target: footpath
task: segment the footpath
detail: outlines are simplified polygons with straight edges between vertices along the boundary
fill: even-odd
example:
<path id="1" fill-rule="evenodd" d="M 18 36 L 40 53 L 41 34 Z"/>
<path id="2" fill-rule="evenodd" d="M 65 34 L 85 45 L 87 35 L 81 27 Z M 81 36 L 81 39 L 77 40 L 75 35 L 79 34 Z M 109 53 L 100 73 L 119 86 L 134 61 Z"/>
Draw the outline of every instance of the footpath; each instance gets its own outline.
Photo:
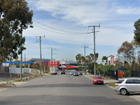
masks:
<path id="1" fill-rule="evenodd" d="M 126 98 L 128 96 L 129 97 L 139 102 L 140 102 L 140 91 L 139 93 L 129 94 L 131 95 L 126 95 Z M 104 78 L 104 83 L 107 84 L 108 83 L 117 82 L 117 80 L 109 78 L 104 77 L 106 78 Z M 86 74 L 88 75 L 83 75 L 86 77 L 92 80 L 94 79 L 90 78 L 90 76 L 94 76 L 95 75 Z M 114 90 L 114 87 L 112 87 L 108 85 L 105 86 L 109 86 L 108 87 Z"/>

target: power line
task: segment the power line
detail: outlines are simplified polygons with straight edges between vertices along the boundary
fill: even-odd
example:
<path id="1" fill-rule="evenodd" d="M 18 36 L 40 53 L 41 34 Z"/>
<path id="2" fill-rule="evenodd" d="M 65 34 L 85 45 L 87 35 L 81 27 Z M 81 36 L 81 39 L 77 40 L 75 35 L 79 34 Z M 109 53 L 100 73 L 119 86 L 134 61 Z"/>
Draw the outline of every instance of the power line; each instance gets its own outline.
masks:
<path id="1" fill-rule="evenodd" d="M 58 29 L 48 26 L 44 24 L 43 25 L 44 27 L 45 25 L 45 28 L 40 26 L 36 25 L 35 26 L 44 30 L 50 31 L 51 32 L 63 34 L 68 35 L 73 35 L 77 34 L 81 35 L 90 34 L 88 33 L 84 33 L 74 32 L 62 31 Z M 42 23 L 36 22 L 38 23 L 42 25 L 42 24 Z"/>
<path id="2" fill-rule="evenodd" d="M 47 45 L 51 48 L 52 48 L 49 43 L 47 39 L 46 40 L 46 36 L 45 39 L 47 43 Z"/>
<path id="3" fill-rule="evenodd" d="M 85 44 L 85 42 L 87 38 L 87 33 L 86 36 L 83 44 Z M 88 34 L 89 28 L 88 26 L 87 32 Z"/>

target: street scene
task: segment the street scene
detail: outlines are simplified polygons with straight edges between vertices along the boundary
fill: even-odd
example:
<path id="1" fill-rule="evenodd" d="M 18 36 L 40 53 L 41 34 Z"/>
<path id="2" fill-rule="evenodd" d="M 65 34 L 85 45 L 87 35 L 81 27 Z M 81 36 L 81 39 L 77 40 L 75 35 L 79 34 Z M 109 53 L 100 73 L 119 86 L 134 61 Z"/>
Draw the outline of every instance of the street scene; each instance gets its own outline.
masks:
<path id="1" fill-rule="evenodd" d="M 0 105 L 140 105 L 140 0 L 0 0 Z"/>
<path id="2" fill-rule="evenodd" d="M 92 104 L 99 105 L 113 105 L 111 104 L 118 105 L 125 105 L 123 104 L 132 105 L 139 105 L 140 103 L 136 100 L 128 96 L 124 96 L 117 94 L 114 90 L 110 88 L 105 85 L 93 85 L 91 80 L 88 78 L 84 76 L 79 76 L 79 77 L 71 75 L 70 75 L 67 73 L 66 75 L 62 75 L 60 74 L 56 75 L 52 75 L 35 79 L 28 82 L 24 84 L 22 84 L 16 87 L 9 88 L 5 90 L 0 92 L 0 104 L 3 105 L 11 105 L 9 104 L 16 105 L 47 105 L 74 105 L 94 105 Z"/>

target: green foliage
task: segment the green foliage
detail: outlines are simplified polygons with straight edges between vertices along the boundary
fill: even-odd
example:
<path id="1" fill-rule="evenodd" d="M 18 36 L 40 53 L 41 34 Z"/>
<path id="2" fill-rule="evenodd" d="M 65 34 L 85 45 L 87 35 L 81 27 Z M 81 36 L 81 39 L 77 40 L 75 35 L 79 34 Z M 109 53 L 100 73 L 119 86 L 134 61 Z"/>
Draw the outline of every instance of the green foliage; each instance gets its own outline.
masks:
<path id="1" fill-rule="evenodd" d="M 98 73 L 103 74 L 104 74 L 104 73 L 103 69 L 104 71 L 104 66 L 102 64 L 98 64 L 100 65 L 97 65 L 97 74 L 100 74 Z"/>
<path id="2" fill-rule="evenodd" d="M 49 73 L 50 72 L 50 68 L 51 67 L 47 66 L 47 71 L 45 72 Z"/>
<path id="3" fill-rule="evenodd" d="M 111 70 L 115 70 L 115 67 L 112 65 L 104 65 L 103 68 L 104 75 L 109 76 L 110 76 L 110 74 Z"/>
<path id="4" fill-rule="evenodd" d="M 105 60 L 107 64 L 107 57 L 105 56 L 103 56 L 102 61 L 104 61 Z"/>
<path id="5" fill-rule="evenodd" d="M 78 70 L 81 71 L 82 71 L 82 66 L 78 66 Z"/>
<path id="6" fill-rule="evenodd" d="M 79 64 L 84 63 L 85 67 L 85 75 L 86 73 L 86 69 L 87 65 L 92 67 L 92 63 L 94 62 L 94 54 L 90 53 L 92 54 L 88 55 L 85 57 L 80 54 L 77 54 L 76 56 L 76 60 L 78 63 Z M 96 61 L 98 58 L 98 53 L 96 53 L 95 55 Z M 90 67 L 89 66 L 89 68 L 90 68 Z M 92 69 L 91 68 L 91 70 L 92 70 Z"/>
<path id="7" fill-rule="evenodd" d="M 124 66 L 124 77 L 131 77 L 131 67 L 129 63 L 125 63 Z"/>
<path id="8" fill-rule="evenodd" d="M 27 2 L 24 0 L 0 0 L 0 64 L 4 61 L 8 60 L 12 60 L 14 57 L 14 59 L 18 58 L 18 55 L 21 54 L 22 51 L 26 49 L 24 46 L 20 46 L 23 45 L 25 42 L 25 37 L 22 37 L 21 38 L 23 29 L 25 29 L 29 28 L 27 27 L 32 25 L 32 21 L 33 11 L 29 11 L 29 8 L 27 6 Z"/>
<path id="9" fill-rule="evenodd" d="M 126 70 L 125 68 L 124 73 L 124 77 L 131 77 L 131 70 L 129 69 Z"/>
<path id="10" fill-rule="evenodd" d="M 135 29 L 134 34 L 135 34 L 134 39 L 135 41 L 140 42 L 140 19 L 138 19 L 134 24 Z"/>

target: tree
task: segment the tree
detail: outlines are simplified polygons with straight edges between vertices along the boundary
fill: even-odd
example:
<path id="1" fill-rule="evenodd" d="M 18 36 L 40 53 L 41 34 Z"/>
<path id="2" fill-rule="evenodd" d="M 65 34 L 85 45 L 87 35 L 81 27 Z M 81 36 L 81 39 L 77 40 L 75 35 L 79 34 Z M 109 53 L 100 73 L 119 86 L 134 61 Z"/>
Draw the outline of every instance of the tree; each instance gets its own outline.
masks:
<path id="1" fill-rule="evenodd" d="M 78 66 L 78 70 L 81 71 L 82 71 L 82 66 Z"/>
<path id="2" fill-rule="evenodd" d="M 34 63 L 31 67 L 35 69 L 38 69 L 39 71 L 40 67 L 40 65 L 37 61 L 36 63 Z"/>
<path id="3" fill-rule="evenodd" d="M 131 66 L 132 71 L 133 69 L 135 65 L 134 66 L 135 63 L 133 62 L 139 61 L 136 59 L 140 57 L 140 44 L 138 42 L 134 41 L 133 41 L 130 43 L 126 41 L 122 43 L 122 45 L 118 50 L 118 55 L 122 55 L 125 59 Z"/>
<path id="4" fill-rule="evenodd" d="M 105 56 L 103 56 L 102 59 L 103 62 L 105 60 L 107 64 L 107 57 Z"/>
<path id="5" fill-rule="evenodd" d="M 4 61 L 14 59 L 12 58 L 17 59 L 19 54 L 21 54 L 22 51 L 26 49 L 24 46 L 20 46 L 23 45 L 25 42 L 25 37 L 22 37 L 22 33 L 23 29 L 27 29 L 29 27 L 27 26 L 32 26 L 32 19 L 33 13 L 32 9 L 31 12 L 27 6 L 27 2 L 24 0 L 0 0 L 0 64 Z"/>
<path id="6" fill-rule="evenodd" d="M 134 39 L 135 41 L 140 42 L 140 19 L 138 20 L 134 23 L 135 30 L 134 33 L 135 34 Z"/>
<path id="7" fill-rule="evenodd" d="M 78 64 L 81 64 L 82 60 L 82 55 L 81 54 L 77 54 L 76 56 L 76 60 Z"/>
<path id="8" fill-rule="evenodd" d="M 121 63 L 118 57 L 117 59 L 116 57 L 115 62 L 115 70 L 121 70 L 121 69 L 123 65 L 122 61 Z"/>
<path id="9" fill-rule="evenodd" d="M 80 55 L 82 54 L 77 54 L 76 57 L 76 61 L 78 61 L 78 64 L 84 63 L 85 67 L 85 75 L 86 73 L 87 64 L 88 66 L 91 65 L 94 61 L 94 54 L 90 53 L 92 54 L 86 56 L 86 57 Z M 96 60 L 98 59 L 98 53 L 95 54 Z"/>

